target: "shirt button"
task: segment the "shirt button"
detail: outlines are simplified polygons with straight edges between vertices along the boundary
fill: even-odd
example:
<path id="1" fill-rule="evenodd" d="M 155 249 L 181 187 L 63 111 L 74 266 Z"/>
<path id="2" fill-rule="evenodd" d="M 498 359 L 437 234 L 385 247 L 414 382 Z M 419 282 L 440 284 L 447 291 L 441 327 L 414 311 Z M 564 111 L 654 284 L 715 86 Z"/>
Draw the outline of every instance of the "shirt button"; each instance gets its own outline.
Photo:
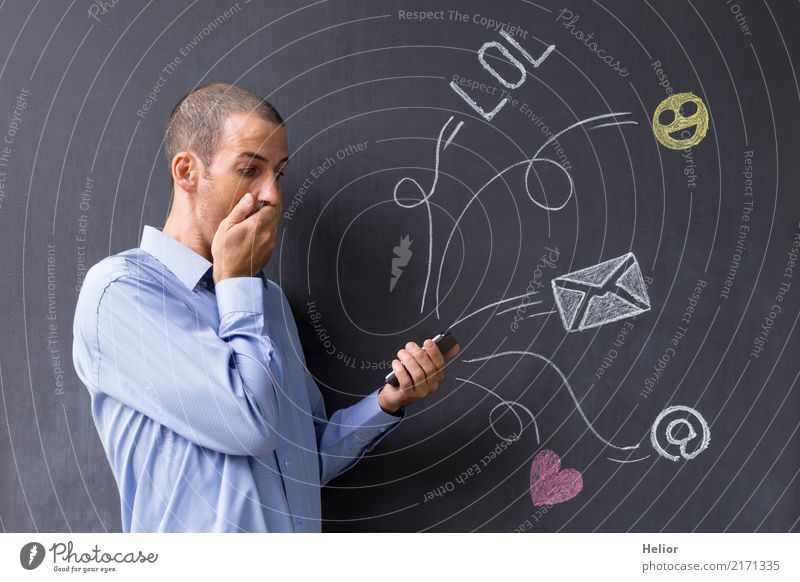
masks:
<path id="1" fill-rule="evenodd" d="M 290 464 L 290 461 L 289 460 L 285 460 L 284 463 L 284 464 L 287 468 Z"/>
<path id="2" fill-rule="evenodd" d="M 384 427 L 380 429 L 380 433 L 381 431 L 382 433 L 386 431 L 386 428 Z"/>

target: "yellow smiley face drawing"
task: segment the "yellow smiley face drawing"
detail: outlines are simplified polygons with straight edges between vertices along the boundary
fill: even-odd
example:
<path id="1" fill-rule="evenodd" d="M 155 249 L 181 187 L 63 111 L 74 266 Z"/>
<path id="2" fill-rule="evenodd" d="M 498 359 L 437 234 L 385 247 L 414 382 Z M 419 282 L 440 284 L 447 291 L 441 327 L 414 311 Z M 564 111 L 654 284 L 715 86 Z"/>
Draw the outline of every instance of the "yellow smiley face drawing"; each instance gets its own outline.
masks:
<path id="1" fill-rule="evenodd" d="M 687 92 L 672 95 L 661 102 L 654 112 L 652 123 L 654 135 L 661 144 L 670 149 L 681 150 L 698 144 L 706 135 L 709 121 L 707 108 L 701 99 L 692 93 Z"/>

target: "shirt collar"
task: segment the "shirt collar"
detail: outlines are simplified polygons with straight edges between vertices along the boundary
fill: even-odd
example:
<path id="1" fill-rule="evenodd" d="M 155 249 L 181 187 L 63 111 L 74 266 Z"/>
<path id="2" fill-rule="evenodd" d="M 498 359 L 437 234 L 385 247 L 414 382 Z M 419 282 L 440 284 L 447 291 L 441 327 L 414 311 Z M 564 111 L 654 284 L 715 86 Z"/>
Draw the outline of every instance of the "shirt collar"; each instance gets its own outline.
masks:
<path id="1" fill-rule="evenodd" d="M 163 233 L 161 229 L 145 224 L 140 244 L 140 248 L 155 258 L 170 270 L 189 290 L 194 290 L 200 281 L 209 271 L 213 265 L 210 261 L 179 241 Z M 268 281 L 262 270 L 258 275 L 266 289 Z M 209 281 L 213 286 L 213 279 L 209 276 Z"/>
<path id="2" fill-rule="evenodd" d="M 141 240 L 140 248 L 158 260 L 172 272 L 185 286 L 191 290 L 195 288 L 201 279 L 212 266 L 211 262 L 184 244 L 166 234 L 160 229 L 145 224 Z"/>

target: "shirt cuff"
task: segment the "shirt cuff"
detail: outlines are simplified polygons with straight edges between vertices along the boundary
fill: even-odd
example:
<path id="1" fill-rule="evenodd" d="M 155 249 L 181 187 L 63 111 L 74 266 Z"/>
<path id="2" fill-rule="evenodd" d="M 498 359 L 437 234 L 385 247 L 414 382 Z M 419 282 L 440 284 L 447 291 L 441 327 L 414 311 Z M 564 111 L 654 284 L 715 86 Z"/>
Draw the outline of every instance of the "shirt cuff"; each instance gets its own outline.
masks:
<path id="1" fill-rule="evenodd" d="M 353 405 L 350 420 L 352 425 L 358 427 L 354 433 L 365 442 L 371 442 L 377 437 L 385 436 L 398 425 L 405 415 L 405 407 L 400 408 L 394 415 L 382 410 L 378 401 L 378 394 L 383 385 Z"/>
<path id="2" fill-rule="evenodd" d="M 217 305 L 220 318 L 232 312 L 263 313 L 264 305 L 264 290 L 262 278 L 257 277 L 236 277 L 223 279 L 216 284 L 214 288 L 217 299 Z"/>

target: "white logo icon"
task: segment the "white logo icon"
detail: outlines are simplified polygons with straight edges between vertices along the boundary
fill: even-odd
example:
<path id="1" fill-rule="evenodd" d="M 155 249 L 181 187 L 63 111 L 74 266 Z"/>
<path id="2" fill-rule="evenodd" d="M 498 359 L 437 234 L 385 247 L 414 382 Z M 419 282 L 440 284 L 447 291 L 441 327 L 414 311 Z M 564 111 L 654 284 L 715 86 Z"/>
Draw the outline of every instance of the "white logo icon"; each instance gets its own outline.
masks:
<path id="1" fill-rule="evenodd" d="M 395 256 L 392 260 L 392 276 L 390 280 L 390 292 L 392 292 L 397 282 L 402 275 L 403 271 L 402 268 L 406 266 L 413 254 L 410 248 L 410 246 L 413 240 L 409 240 L 409 235 L 407 234 L 401 238 L 399 245 L 394 247 L 393 249 Z"/>

